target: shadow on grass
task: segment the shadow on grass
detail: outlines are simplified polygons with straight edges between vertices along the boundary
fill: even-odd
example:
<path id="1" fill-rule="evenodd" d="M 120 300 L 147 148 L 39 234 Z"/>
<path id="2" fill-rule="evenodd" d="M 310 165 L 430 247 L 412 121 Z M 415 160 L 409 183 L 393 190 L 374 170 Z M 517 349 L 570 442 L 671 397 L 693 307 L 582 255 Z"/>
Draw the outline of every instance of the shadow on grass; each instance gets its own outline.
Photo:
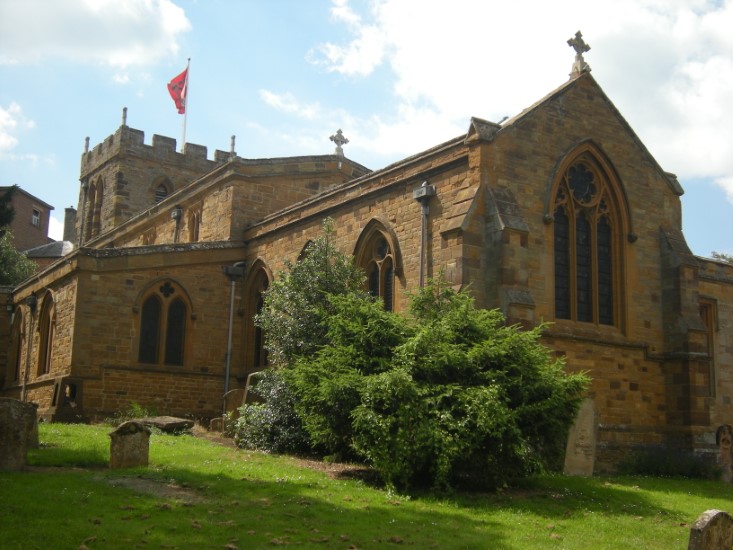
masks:
<path id="1" fill-rule="evenodd" d="M 408 497 L 393 495 L 378 487 L 370 470 L 356 467 L 336 470 L 292 458 L 247 452 L 184 437 L 162 436 L 151 441 L 151 467 L 125 470 L 105 470 L 109 456 L 104 437 L 94 441 L 87 436 L 85 448 L 65 448 L 63 444 L 52 444 L 30 452 L 31 463 L 37 466 L 73 466 L 91 469 L 0 474 L 6 512 L 0 510 L 0 527 L 8 547 L 43 548 L 44 537 L 53 536 L 59 547 L 117 548 L 148 547 L 212 548 L 221 547 L 255 548 L 294 544 L 304 547 L 376 548 L 403 543 L 422 548 L 532 547 L 517 541 L 517 526 L 505 514 L 516 514 L 516 518 L 565 518 L 592 512 L 611 517 L 679 517 L 679 510 L 664 507 L 645 491 L 678 492 L 683 496 L 690 491 L 711 499 L 726 499 L 730 486 L 708 482 L 646 478 L 576 478 L 549 476 L 527 481 L 522 486 L 499 493 L 456 493 L 446 497 L 422 493 Z M 31 519 L 35 523 L 32 535 L 26 527 Z M 525 531 L 537 528 L 535 519 Z"/>

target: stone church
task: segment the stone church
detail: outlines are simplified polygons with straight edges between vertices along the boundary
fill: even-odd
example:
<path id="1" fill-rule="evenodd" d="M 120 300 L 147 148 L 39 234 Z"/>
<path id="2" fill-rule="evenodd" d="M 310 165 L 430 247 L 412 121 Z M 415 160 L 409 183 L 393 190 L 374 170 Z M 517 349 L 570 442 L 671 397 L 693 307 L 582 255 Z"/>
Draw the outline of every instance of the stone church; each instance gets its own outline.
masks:
<path id="1" fill-rule="evenodd" d="M 141 131 L 123 124 L 105 141 L 82 152 L 74 251 L 8 292 L 8 354 L 0 369 L 0 395 L 35 402 L 45 419 L 104 418 L 134 402 L 161 413 L 205 419 L 221 415 L 225 393 L 245 387 L 248 375 L 266 367 L 263 336 L 253 323 L 267 285 L 320 233 L 324 218 L 335 219 L 335 243 L 364 269 L 369 290 L 383 299 L 387 310 L 405 311 L 409 293 L 440 272 L 457 288 L 468 288 L 481 307 L 501 309 L 509 323 L 530 327 L 547 320 L 543 342 L 565 360 L 568 371 L 587 371 L 592 379 L 580 421 L 571 434 L 575 452 L 593 454 L 596 472 L 610 471 L 630 448 L 657 446 L 714 454 L 717 426 L 733 423 L 733 266 L 691 254 L 681 230 L 683 189 L 675 176 L 660 166 L 592 76 L 579 48 L 569 80 L 522 112 L 500 124 L 472 117 L 464 134 L 374 172 L 344 156 L 342 132 L 334 133 L 335 154 L 261 159 L 242 158 L 233 151 L 215 151 L 211 161 L 205 147 L 186 143 L 180 154 L 173 139 L 155 135 L 148 146 Z"/>

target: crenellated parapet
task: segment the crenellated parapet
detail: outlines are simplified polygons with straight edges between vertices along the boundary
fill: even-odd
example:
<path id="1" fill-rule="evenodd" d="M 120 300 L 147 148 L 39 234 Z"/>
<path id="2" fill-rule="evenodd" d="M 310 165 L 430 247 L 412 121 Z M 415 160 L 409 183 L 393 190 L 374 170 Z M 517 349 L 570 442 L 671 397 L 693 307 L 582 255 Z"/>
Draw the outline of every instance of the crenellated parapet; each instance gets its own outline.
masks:
<path id="1" fill-rule="evenodd" d="M 109 160 L 120 155 L 133 155 L 143 159 L 175 165 L 181 168 L 185 168 L 209 171 L 217 165 L 230 159 L 232 153 L 219 150 L 215 151 L 213 160 L 207 160 L 208 151 L 206 146 L 189 143 L 185 144 L 182 152 L 177 151 L 177 139 L 154 134 L 150 146 L 144 143 L 145 136 L 143 131 L 123 125 L 119 127 L 115 133 L 109 136 L 91 149 L 83 152 L 81 158 L 81 179 L 83 179 Z"/>
<path id="2" fill-rule="evenodd" d="M 123 114 L 123 123 L 115 132 L 90 150 L 88 138 L 81 158 L 79 199 L 76 232 L 79 245 L 117 226 L 139 213 L 149 208 L 167 196 L 177 191 L 235 157 L 237 153 L 216 150 L 212 161 L 207 158 L 207 147 L 186 142 L 182 151 L 178 152 L 176 139 L 167 136 L 153 135 L 151 143 L 146 145 L 144 132 L 126 125 L 126 118 Z"/>

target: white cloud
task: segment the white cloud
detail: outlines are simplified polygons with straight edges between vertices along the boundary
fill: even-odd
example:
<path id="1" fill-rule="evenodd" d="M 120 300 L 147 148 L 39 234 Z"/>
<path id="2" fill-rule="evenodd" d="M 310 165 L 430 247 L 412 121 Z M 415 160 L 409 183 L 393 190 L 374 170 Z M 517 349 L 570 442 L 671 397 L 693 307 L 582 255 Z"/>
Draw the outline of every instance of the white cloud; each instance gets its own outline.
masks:
<path id="1" fill-rule="evenodd" d="M 394 117 L 361 120 L 357 131 L 374 151 L 409 154 L 465 131 L 470 115 L 496 120 L 505 115 L 515 115 L 566 80 L 575 54 L 565 42 L 579 29 L 593 48 L 584 57 L 595 70 L 593 74 L 663 167 L 684 178 L 711 177 L 730 192 L 733 180 L 733 51 L 733 0 L 580 0 L 493 2 L 453 0 L 449 3 L 428 3 L 423 0 L 376 0 L 361 14 L 346 0 L 333 0 L 332 16 L 352 37 L 343 44 L 325 43 L 312 50 L 309 59 L 330 72 L 368 78 L 381 66 L 392 73 L 395 103 Z"/>
<path id="2" fill-rule="evenodd" d="M 192 28 L 182 9 L 168 0 L 67 0 L 60 2 L 41 0 L 4 1 L 0 7 L 0 64 L 32 63 L 47 57 L 60 57 L 82 63 L 98 63 L 118 67 L 150 65 L 168 55 L 177 53 L 181 34 Z"/>
<path id="3" fill-rule="evenodd" d="M 259 91 L 260 97 L 266 104 L 275 109 L 282 112 L 294 114 L 304 119 L 312 120 L 319 116 L 320 110 L 320 106 L 316 103 L 310 105 L 299 102 L 292 93 L 277 94 L 263 89 Z"/>
<path id="4" fill-rule="evenodd" d="M 341 46 L 328 42 L 319 45 L 308 52 L 307 59 L 314 64 L 325 67 L 328 71 L 351 75 L 368 75 L 382 62 L 387 44 L 383 30 L 377 25 L 366 25 L 362 23 L 362 18 L 349 7 L 348 0 L 333 0 L 334 5 L 331 10 L 332 17 L 336 23 L 343 23 L 355 34 L 355 38 L 345 46 Z"/>
<path id="5" fill-rule="evenodd" d="M 18 144 L 17 132 L 25 128 L 31 129 L 35 127 L 34 121 L 26 118 L 19 104 L 13 102 L 6 108 L 0 106 L 0 155 L 4 156 Z"/>

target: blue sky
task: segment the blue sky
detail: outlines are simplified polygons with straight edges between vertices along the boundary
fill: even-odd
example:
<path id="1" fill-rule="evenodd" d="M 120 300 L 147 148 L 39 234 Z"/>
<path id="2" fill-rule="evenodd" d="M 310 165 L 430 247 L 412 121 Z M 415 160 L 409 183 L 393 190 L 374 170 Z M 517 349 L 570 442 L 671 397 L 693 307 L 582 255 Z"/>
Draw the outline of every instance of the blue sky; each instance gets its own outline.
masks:
<path id="1" fill-rule="evenodd" d="M 712 251 L 733 253 L 733 0 L 543 0 L 504 2 L 485 0 L 117 0 L 1 0 L 0 5 L 0 185 L 16 184 L 56 207 L 51 237 L 60 238 L 64 208 L 77 204 L 80 155 L 87 135 L 93 147 L 119 127 L 123 107 L 128 107 L 128 125 L 144 131 L 147 144 L 155 133 L 181 139 L 182 120 L 167 92 L 165 84 L 191 61 L 186 141 L 217 149 L 229 150 L 230 135 L 237 135 L 236 153 L 248 158 L 331 153 L 334 146 L 328 139 L 340 127 L 351 142 L 345 146 L 346 155 L 374 170 L 466 132 L 471 115 L 495 121 L 518 113 L 567 80 L 575 52 L 565 43 L 579 28 L 592 49 L 584 56 L 597 80 L 664 169 L 677 174 L 686 192 L 683 198 L 683 229 L 693 252 L 707 257 Z"/>

